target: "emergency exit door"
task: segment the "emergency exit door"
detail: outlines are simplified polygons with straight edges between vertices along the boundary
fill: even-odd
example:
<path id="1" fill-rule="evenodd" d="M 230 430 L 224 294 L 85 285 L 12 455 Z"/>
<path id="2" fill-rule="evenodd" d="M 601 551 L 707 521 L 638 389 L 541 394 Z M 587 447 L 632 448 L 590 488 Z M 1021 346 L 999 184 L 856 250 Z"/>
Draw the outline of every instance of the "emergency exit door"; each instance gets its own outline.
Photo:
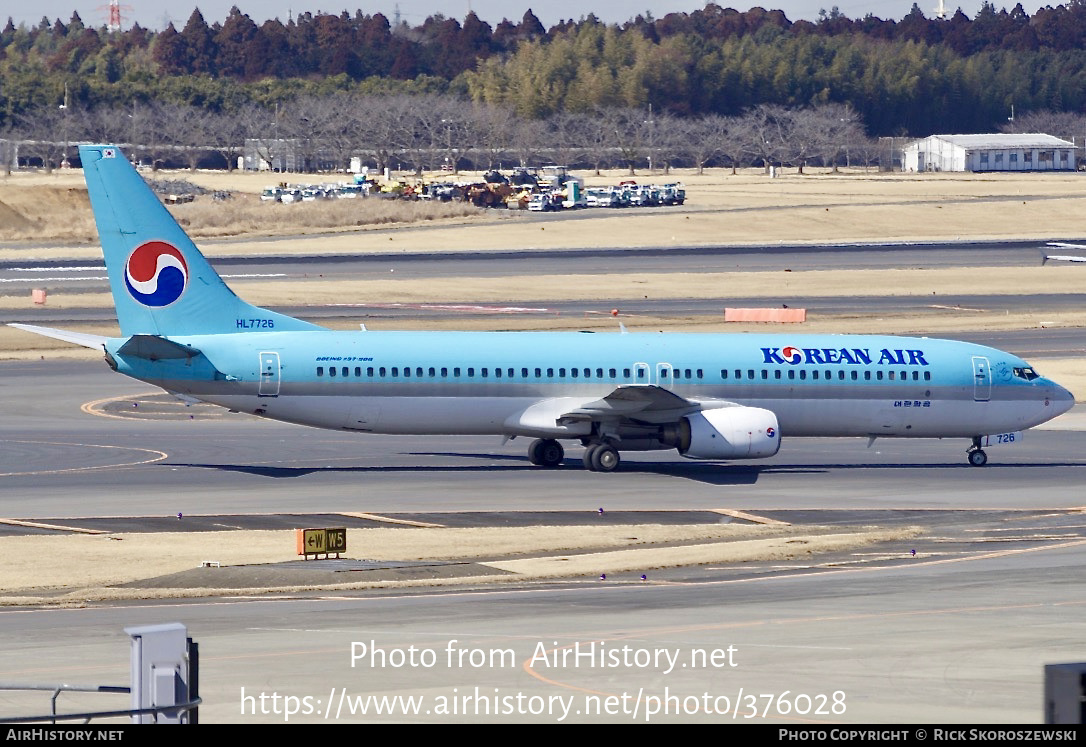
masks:
<path id="1" fill-rule="evenodd" d="M 280 358 L 278 352 L 260 352 L 260 376 L 258 392 L 259 396 L 277 396 L 279 392 L 281 373 Z"/>

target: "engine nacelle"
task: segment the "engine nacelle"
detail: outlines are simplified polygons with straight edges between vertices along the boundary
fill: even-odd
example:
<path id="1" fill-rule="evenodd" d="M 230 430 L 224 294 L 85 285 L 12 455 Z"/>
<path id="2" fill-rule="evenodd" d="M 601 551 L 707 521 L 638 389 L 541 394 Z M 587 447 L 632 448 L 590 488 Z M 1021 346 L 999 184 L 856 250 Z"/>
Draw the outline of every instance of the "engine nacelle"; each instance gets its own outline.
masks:
<path id="1" fill-rule="evenodd" d="M 729 407 L 703 411 L 683 418 L 680 422 L 677 449 L 682 456 L 693 459 L 724 459 L 767 458 L 776 454 L 780 447 L 780 435 L 777 417 L 772 411 L 751 407 Z"/>

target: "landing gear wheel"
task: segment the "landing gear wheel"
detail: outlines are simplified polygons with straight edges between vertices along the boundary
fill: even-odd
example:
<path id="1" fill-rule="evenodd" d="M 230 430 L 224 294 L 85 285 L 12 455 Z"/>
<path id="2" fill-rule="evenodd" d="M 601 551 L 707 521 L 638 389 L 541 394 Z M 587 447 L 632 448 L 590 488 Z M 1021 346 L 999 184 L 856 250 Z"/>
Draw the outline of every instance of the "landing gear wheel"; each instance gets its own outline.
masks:
<path id="1" fill-rule="evenodd" d="M 538 466 L 549 467 L 556 467 L 561 463 L 564 457 L 564 449 L 558 441 L 553 439 L 536 439 L 530 446 L 528 452 L 528 456 L 531 463 Z"/>
<path id="2" fill-rule="evenodd" d="M 987 462 L 987 455 L 982 449 L 976 449 L 968 452 L 968 458 L 970 465 L 977 467 L 984 466 Z"/>
<path id="3" fill-rule="evenodd" d="M 582 459 L 584 468 L 589 471 L 595 471 L 598 469 L 594 465 L 593 460 L 595 453 L 599 447 L 599 444 L 591 444 L 586 447 Z"/>
<path id="4" fill-rule="evenodd" d="M 612 472 L 619 466 L 620 460 L 619 451 L 609 444 L 601 444 L 591 450 L 591 461 L 592 467 L 595 471 L 606 472 Z"/>

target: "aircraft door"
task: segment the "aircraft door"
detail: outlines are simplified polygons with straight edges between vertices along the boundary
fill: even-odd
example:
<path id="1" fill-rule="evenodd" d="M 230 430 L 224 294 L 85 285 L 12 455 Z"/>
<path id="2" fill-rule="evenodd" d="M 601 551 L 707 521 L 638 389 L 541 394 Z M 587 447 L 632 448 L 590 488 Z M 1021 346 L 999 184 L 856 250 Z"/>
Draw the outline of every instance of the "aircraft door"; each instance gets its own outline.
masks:
<path id="1" fill-rule="evenodd" d="M 259 356 L 260 362 L 260 375 L 258 392 L 259 396 L 278 396 L 280 387 L 280 373 L 281 369 L 279 352 L 261 352 Z"/>
<path id="2" fill-rule="evenodd" d="M 633 385 L 649 385 L 649 367 L 648 363 L 638 362 L 633 365 Z"/>
<path id="3" fill-rule="evenodd" d="M 972 359 L 974 378 L 974 400 L 979 402 L 982 401 L 989 401 L 991 392 L 991 381 L 989 367 L 989 362 L 986 357 L 974 356 Z"/>
<path id="4" fill-rule="evenodd" d="M 674 375 L 673 366 L 669 363 L 657 363 L 656 370 L 656 384 L 660 387 L 666 389 L 671 389 L 673 384 Z"/>

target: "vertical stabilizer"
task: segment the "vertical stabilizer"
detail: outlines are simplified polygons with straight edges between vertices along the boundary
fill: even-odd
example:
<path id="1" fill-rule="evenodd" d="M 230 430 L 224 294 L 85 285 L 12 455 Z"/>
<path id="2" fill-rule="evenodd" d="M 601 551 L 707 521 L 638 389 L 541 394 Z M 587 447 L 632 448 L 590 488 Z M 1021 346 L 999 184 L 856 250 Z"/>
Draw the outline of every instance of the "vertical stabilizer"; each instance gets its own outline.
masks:
<path id="1" fill-rule="evenodd" d="M 322 327 L 248 304 L 232 292 L 117 147 L 107 145 L 88 145 L 79 148 L 91 204 L 105 260 L 122 334 L 178 335 L 217 334 L 250 331 L 316 330 Z"/>

